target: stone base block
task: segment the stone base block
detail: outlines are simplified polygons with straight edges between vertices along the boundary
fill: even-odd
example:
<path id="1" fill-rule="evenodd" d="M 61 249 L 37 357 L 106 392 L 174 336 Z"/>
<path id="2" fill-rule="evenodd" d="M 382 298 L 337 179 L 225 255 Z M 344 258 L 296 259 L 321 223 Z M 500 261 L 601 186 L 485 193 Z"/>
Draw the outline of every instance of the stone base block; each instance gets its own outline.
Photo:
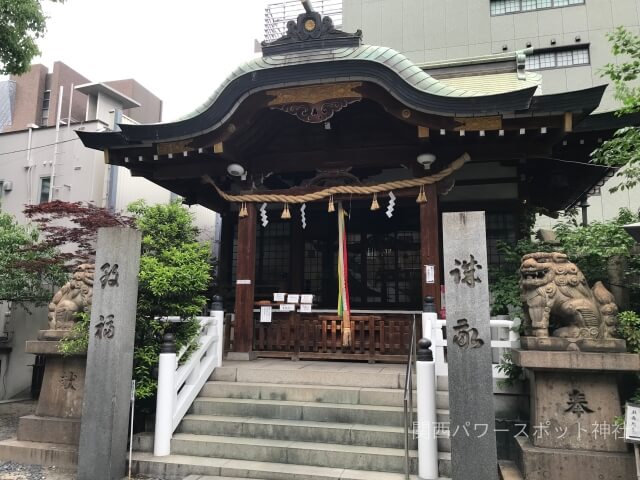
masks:
<path id="1" fill-rule="evenodd" d="M 636 473 L 634 457 L 632 453 L 605 452 L 598 452 L 582 450 L 565 450 L 534 447 L 526 437 L 517 437 L 518 449 L 518 466 L 525 480 L 627 480 L 636 478 Z"/>
<path id="2" fill-rule="evenodd" d="M 85 365 L 86 359 L 82 357 L 70 357 L 52 356 L 47 358 L 43 382 L 37 408 L 35 414 L 41 417 L 74 418 L 79 419 L 82 414 L 86 366 Z"/>
<path id="3" fill-rule="evenodd" d="M 30 354 L 47 355 L 62 355 L 58 347 L 59 343 L 57 341 L 45 340 L 26 340 L 25 352 Z"/>
<path id="4" fill-rule="evenodd" d="M 619 339 L 602 339 L 580 338 L 552 337 L 535 337 L 525 336 L 521 338 L 521 349 L 526 350 L 557 351 L 607 352 L 612 352 L 621 353 L 626 352 L 626 341 Z"/>
<path id="5" fill-rule="evenodd" d="M 29 442 L 22 441 L 15 439 L 0 441 L 0 460 L 7 461 L 12 461 L 17 463 L 49 466 L 53 466 L 64 469 L 75 469 L 77 464 L 77 447 L 55 443 Z"/>
<path id="6" fill-rule="evenodd" d="M 507 461 L 499 460 L 498 464 L 499 466 L 499 470 L 500 480 L 523 480 L 523 476 L 515 464 L 511 461 Z"/>
<path id="7" fill-rule="evenodd" d="M 53 443 L 77 446 L 79 442 L 80 428 L 81 421 L 78 419 L 49 417 L 42 417 L 34 415 L 20 417 L 18 427 L 17 438 L 21 441 Z"/>
<path id="8" fill-rule="evenodd" d="M 569 352 L 513 349 L 513 361 L 516 365 L 533 370 L 569 371 L 622 372 L 635 372 L 640 370 L 640 355 L 628 353 L 588 353 L 573 351 Z"/>
<path id="9" fill-rule="evenodd" d="M 38 333 L 37 339 L 41 341 L 58 341 L 64 338 L 70 334 L 70 330 L 40 330 Z"/>
<path id="10" fill-rule="evenodd" d="M 252 361 L 257 359 L 257 354 L 253 351 L 249 352 L 228 352 L 226 358 L 227 360 L 232 361 Z"/>

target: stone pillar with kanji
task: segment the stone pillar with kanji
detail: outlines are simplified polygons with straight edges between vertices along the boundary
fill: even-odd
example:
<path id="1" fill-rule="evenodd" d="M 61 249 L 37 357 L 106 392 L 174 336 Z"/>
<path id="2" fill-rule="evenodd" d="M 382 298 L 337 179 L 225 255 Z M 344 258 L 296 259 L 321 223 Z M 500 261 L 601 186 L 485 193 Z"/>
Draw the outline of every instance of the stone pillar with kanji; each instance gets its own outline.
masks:
<path id="1" fill-rule="evenodd" d="M 79 443 L 77 480 L 120 480 L 125 473 L 132 377 L 141 240 L 141 232 L 130 228 L 101 228 L 98 232 L 96 255 L 96 268 L 89 334 L 89 340 Z"/>

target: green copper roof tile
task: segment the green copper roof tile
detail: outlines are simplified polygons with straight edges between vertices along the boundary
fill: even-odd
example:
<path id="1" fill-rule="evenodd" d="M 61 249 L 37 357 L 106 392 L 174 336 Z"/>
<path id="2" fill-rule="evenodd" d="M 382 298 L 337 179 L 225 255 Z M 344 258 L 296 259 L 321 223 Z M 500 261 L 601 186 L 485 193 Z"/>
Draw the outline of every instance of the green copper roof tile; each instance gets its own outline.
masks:
<path id="1" fill-rule="evenodd" d="M 359 47 L 343 47 L 336 49 L 329 49 L 309 50 L 252 59 L 236 68 L 204 103 L 193 112 L 180 119 L 184 119 L 197 115 L 212 105 L 226 87 L 234 80 L 242 75 L 253 74 L 258 71 L 295 65 L 319 63 L 334 61 L 358 61 L 379 63 L 394 71 L 410 85 L 418 90 L 434 95 L 458 97 L 465 97 L 480 96 L 490 94 L 487 90 L 478 92 L 473 89 L 473 84 L 469 85 L 462 82 L 458 85 L 455 80 L 448 84 L 434 79 L 402 54 L 388 47 L 381 47 L 364 45 Z M 349 77 L 350 80 L 361 80 Z M 298 86 L 300 83 L 292 82 Z"/>

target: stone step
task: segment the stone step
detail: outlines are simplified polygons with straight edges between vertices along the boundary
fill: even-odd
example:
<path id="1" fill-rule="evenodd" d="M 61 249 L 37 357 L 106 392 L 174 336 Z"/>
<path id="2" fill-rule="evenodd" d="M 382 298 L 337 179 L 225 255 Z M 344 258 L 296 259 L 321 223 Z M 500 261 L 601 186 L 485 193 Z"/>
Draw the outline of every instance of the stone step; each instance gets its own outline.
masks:
<path id="1" fill-rule="evenodd" d="M 375 405 L 384 406 L 403 406 L 404 390 L 400 389 L 305 385 L 257 383 L 241 382 L 211 381 L 206 383 L 200 393 L 201 397 L 231 398 L 265 400 L 273 400 L 326 403 Z M 448 392 L 436 392 L 437 408 L 448 409 Z M 417 397 L 414 390 L 413 399 L 415 404 Z"/>
<path id="2" fill-rule="evenodd" d="M 287 420 L 199 415 L 187 415 L 177 429 L 175 433 L 186 433 L 202 435 L 259 438 L 354 445 L 388 448 L 404 448 L 404 430 L 400 427 L 371 426 L 365 425 Z M 134 436 L 134 447 L 135 451 L 151 452 L 153 448 L 153 433 L 141 433 Z M 438 438 L 438 452 L 451 452 L 451 438 Z M 417 449 L 417 441 L 410 432 L 410 449 Z"/>
<path id="3" fill-rule="evenodd" d="M 184 480 L 237 480 L 238 477 L 226 477 L 203 475 L 190 475 L 186 477 L 185 476 Z M 415 475 L 411 475 L 410 478 L 412 480 L 419 480 Z M 443 478 L 439 478 L 436 480 L 450 480 Z M 257 480 L 259 479 L 246 479 L 246 478 L 242 480 Z M 370 474 L 372 473 L 377 474 L 377 472 L 366 472 Z M 374 479 L 378 479 L 379 477 L 375 475 Z M 397 475 L 396 473 L 392 475 Z M 260 479 L 261 480 L 265 479 Z"/>
<path id="4" fill-rule="evenodd" d="M 400 427 L 352 424 L 276 419 L 268 419 L 251 417 L 216 416 L 202 415 L 186 415 L 176 432 L 195 434 L 236 437 L 261 438 L 309 442 L 367 446 L 387 448 L 404 448 L 404 428 Z M 411 437 L 410 448 L 417 449 L 417 441 Z"/>
<path id="5" fill-rule="evenodd" d="M 190 475 L 186 477 L 185 476 L 183 480 L 237 480 L 238 477 L 226 477 L 218 476 L 198 475 Z M 245 478 L 244 480 L 263 480 L 261 479 L 249 479 Z"/>
<path id="6" fill-rule="evenodd" d="M 262 438 L 356 445 L 370 446 L 388 448 L 404 448 L 404 427 L 399 427 L 351 424 L 308 421 L 208 415 L 186 415 L 175 432 L 182 433 L 257 438 Z M 444 452 L 451 452 L 451 438 L 438 438 L 438 450 Z M 410 432 L 410 448 L 417 449 L 417 441 Z"/>
<path id="7" fill-rule="evenodd" d="M 209 380 L 232 382 L 332 386 L 339 386 L 365 388 L 380 388 L 403 389 L 405 381 L 405 369 L 400 365 L 393 366 L 360 364 L 344 364 L 328 362 L 272 362 L 259 360 L 252 362 L 226 362 L 220 367 L 216 367 Z M 447 379 L 437 381 L 438 385 L 446 386 Z M 415 373 L 412 380 L 415 386 Z"/>
<path id="8" fill-rule="evenodd" d="M 239 399 L 199 397 L 194 402 L 190 409 L 189 413 L 199 415 L 215 415 L 245 417 L 254 417 L 274 419 L 299 420 L 323 422 L 374 425 L 395 426 L 404 426 L 404 407 L 365 405 L 351 405 L 327 403 L 301 402 L 270 400 Z M 448 411 L 438 410 L 438 422 L 448 422 Z"/>
<path id="9" fill-rule="evenodd" d="M 328 467 L 316 467 L 302 465 L 226 459 L 222 458 L 190 456 L 186 455 L 172 455 L 161 457 L 154 457 L 151 453 L 139 452 L 134 452 L 132 456 L 134 470 L 137 474 L 160 478 L 164 480 L 181 480 L 190 475 L 214 476 L 251 478 L 265 480 L 405 480 L 404 473 L 388 473 Z M 450 455 L 444 454 L 439 454 L 440 469 L 448 469 L 450 473 Z M 417 476 L 411 474 L 411 480 L 417 480 Z M 441 473 L 443 477 L 451 476 L 445 473 Z"/>
<path id="10" fill-rule="evenodd" d="M 171 453 L 179 455 L 185 455 L 259 461 L 273 463 L 287 463 L 311 466 L 326 466 L 388 472 L 403 472 L 405 467 L 404 449 L 331 444 L 280 440 L 186 434 L 181 433 L 174 435 L 171 441 Z M 417 452 L 410 449 L 409 454 L 411 473 L 417 473 Z"/>
<path id="11" fill-rule="evenodd" d="M 0 441 L 0 460 L 11 461 L 18 463 L 35 465 L 50 466 L 55 466 L 61 468 L 75 468 L 77 464 L 78 451 L 76 446 L 54 443 L 23 441 L 14 438 Z"/>

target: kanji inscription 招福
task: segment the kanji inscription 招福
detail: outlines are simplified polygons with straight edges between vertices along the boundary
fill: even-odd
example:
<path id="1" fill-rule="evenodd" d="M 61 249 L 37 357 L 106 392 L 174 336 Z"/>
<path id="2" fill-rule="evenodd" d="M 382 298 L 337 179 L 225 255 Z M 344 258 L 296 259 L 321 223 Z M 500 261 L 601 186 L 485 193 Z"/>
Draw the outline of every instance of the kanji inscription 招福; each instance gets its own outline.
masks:
<path id="1" fill-rule="evenodd" d="M 115 333 L 114 315 L 109 315 L 105 316 L 101 315 L 99 317 L 99 322 L 95 326 L 96 331 L 94 336 L 99 339 L 112 339 Z"/>
<path id="2" fill-rule="evenodd" d="M 104 263 L 100 268 L 102 275 L 100 276 L 100 280 L 102 288 L 104 288 L 108 285 L 109 286 L 118 286 L 119 274 L 119 267 L 117 263 L 112 265 L 109 263 Z"/>

